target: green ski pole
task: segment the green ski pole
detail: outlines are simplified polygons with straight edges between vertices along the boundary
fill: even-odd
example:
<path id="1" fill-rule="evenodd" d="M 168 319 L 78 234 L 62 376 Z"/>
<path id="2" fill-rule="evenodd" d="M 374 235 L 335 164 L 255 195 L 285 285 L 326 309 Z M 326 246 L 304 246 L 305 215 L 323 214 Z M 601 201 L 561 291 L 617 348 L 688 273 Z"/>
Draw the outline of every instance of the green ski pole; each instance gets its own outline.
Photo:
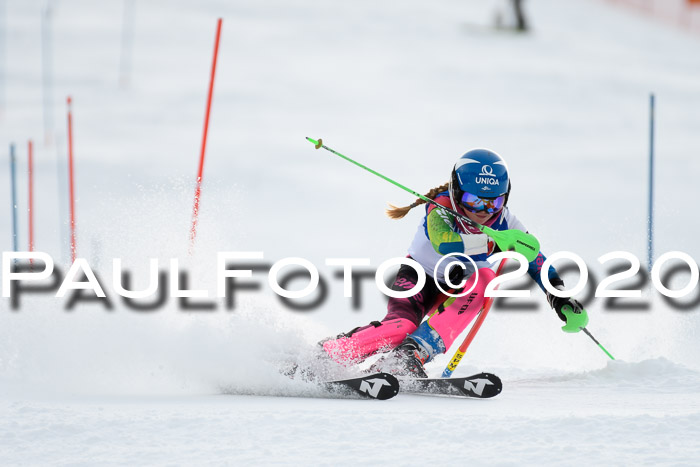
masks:
<path id="1" fill-rule="evenodd" d="M 479 230 L 493 239 L 502 251 L 508 251 L 512 250 L 524 255 L 528 262 L 532 261 L 537 257 L 540 247 L 539 242 L 534 235 L 515 229 L 499 231 L 481 225 L 473 221 L 466 216 L 456 211 L 441 205 L 429 198 L 421 194 L 350 158 L 324 145 L 322 139 L 316 140 L 307 137 L 306 139 L 314 145 L 316 149 L 322 148 L 387 181 L 409 193 L 445 211 L 462 220 L 470 226 Z"/>
<path id="2" fill-rule="evenodd" d="M 597 344 L 600 348 L 611 360 L 615 360 L 615 359 L 600 343 L 586 328 L 587 327 L 582 327 L 581 330 Z"/>
<path id="3" fill-rule="evenodd" d="M 574 309 L 568 305 L 563 306 L 561 311 L 566 318 L 566 323 L 562 328 L 563 331 L 569 333 L 576 333 L 581 330 L 596 343 L 611 360 L 615 360 L 613 356 L 599 343 L 587 329 L 586 326 L 588 323 L 588 316 L 584 309 L 579 312 L 574 312 Z"/>

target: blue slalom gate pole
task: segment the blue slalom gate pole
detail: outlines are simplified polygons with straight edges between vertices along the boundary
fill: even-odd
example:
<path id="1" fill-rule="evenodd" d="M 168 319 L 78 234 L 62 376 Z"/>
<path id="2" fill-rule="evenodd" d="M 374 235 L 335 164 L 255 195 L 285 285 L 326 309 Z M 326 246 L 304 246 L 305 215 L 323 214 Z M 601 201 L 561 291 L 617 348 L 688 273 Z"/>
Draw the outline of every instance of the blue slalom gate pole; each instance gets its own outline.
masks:
<path id="1" fill-rule="evenodd" d="M 653 261 L 653 198 L 654 176 L 654 152 L 655 108 L 655 97 L 653 93 L 650 96 L 649 147 L 649 186 L 648 191 L 649 195 L 648 204 L 648 230 L 647 235 L 648 271 L 651 272 Z"/>
<path id="2" fill-rule="evenodd" d="M 11 188 L 12 212 L 13 245 L 13 249 L 16 253 L 18 250 L 17 218 L 17 207 L 16 184 L 16 173 L 15 150 L 14 144 L 10 144 L 10 166 Z"/>

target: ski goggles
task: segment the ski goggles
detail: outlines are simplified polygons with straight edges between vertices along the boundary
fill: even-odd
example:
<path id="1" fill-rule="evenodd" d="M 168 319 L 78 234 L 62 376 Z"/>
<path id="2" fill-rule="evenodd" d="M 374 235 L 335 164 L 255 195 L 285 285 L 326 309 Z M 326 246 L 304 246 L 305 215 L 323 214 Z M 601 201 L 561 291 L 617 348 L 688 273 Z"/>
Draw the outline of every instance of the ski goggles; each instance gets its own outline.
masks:
<path id="1" fill-rule="evenodd" d="M 502 195 L 495 198 L 483 198 L 467 192 L 463 192 L 461 201 L 462 206 L 469 211 L 474 213 L 485 212 L 489 214 L 492 214 L 501 210 L 505 201 L 505 195 Z"/>

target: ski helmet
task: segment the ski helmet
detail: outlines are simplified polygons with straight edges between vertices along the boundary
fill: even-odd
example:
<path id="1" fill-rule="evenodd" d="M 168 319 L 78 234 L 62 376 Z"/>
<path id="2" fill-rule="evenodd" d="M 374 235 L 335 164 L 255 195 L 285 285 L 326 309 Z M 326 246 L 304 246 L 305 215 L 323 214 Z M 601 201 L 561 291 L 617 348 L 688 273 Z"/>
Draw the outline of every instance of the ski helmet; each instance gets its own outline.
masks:
<path id="1" fill-rule="evenodd" d="M 504 160 L 496 153 L 487 149 L 472 149 L 460 157 L 456 163 L 452 172 L 450 191 L 450 195 L 454 203 L 463 204 L 467 209 L 472 210 L 469 206 L 476 206 L 477 210 L 485 210 L 491 213 L 498 212 L 507 202 L 511 186 L 507 166 Z M 488 200 L 493 202 L 483 202 Z"/>

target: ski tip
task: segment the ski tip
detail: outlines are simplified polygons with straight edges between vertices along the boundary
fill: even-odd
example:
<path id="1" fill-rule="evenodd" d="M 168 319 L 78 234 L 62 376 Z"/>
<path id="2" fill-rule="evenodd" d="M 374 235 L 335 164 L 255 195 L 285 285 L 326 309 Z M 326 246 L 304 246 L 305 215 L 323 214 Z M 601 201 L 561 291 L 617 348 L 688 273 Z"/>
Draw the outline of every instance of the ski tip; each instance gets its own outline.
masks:
<path id="1" fill-rule="evenodd" d="M 332 390 L 340 389 L 341 393 L 344 389 L 349 389 L 363 398 L 368 399 L 384 400 L 391 399 L 399 393 L 400 387 L 398 379 L 393 375 L 385 373 L 374 373 L 363 376 L 340 380 L 325 382 L 324 385 Z"/>
<path id="2" fill-rule="evenodd" d="M 482 373 L 484 372 L 464 377 L 440 378 L 423 378 L 407 379 L 405 388 L 407 392 L 421 395 L 454 396 L 458 396 L 470 398 L 485 399 L 493 397 L 501 393 L 502 389 L 502 382 L 499 377 L 491 373 Z M 416 385 L 411 385 L 412 381 L 415 381 Z"/>
<path id="3" fill-rule="evenodd" d="M 400 388 L 400 384 L 398 379 L 394 375 L 386 373 L 380 373 L 374 376 L 381 376 L 389 385 L 384 388 L 384 390 L 379 392 L 376 399 L 381 400 L 387 400 L 392 398 L 396 396 L 399 392 Z"/>
<path id="4" fill-rule="evenodd" d="M 497 375 L 490 373 L 481 373 L 481 377 L 488 379 L 491 383 L 491 385 L 486 387 L 483 392 L 481 398 L 489 398 L 494 397 L 502 392 L 502 381 Z"/>

